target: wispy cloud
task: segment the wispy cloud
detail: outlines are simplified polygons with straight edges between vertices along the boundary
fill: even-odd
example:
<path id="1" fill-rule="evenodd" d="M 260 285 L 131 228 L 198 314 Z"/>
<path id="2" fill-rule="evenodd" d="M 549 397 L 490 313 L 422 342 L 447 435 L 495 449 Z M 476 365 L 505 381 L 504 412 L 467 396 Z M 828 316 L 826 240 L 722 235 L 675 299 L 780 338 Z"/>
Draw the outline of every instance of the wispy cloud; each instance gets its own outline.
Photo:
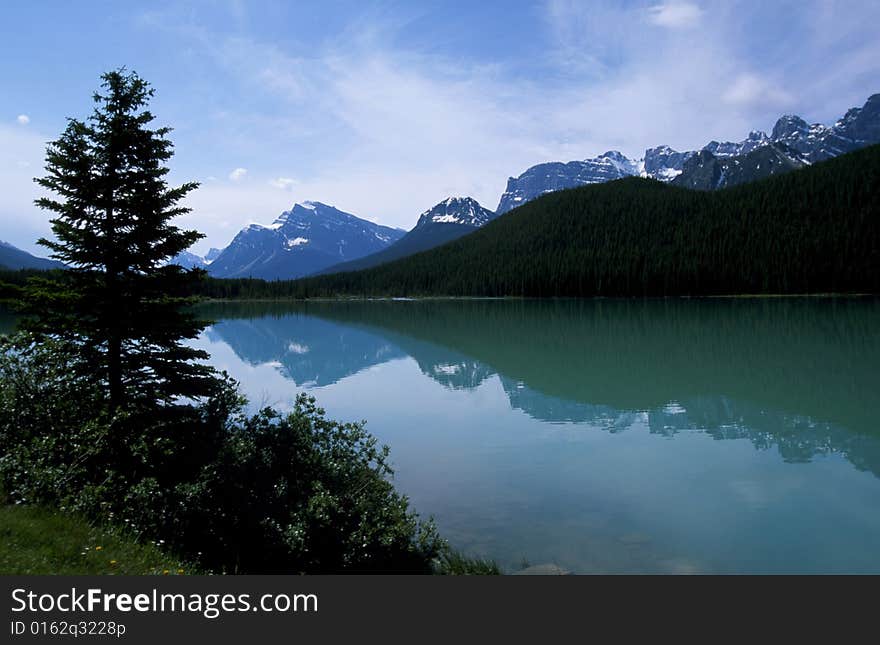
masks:
<path id="1" fill-rule="evenodd" d="M 393 225 L 410 228 L 419 212 L 451 194 L 468 194 L 494 209 L 508 177 L 542 161 L 586 158 L 614 148 L 636 157 L 648 146 L 667 144 L 683 149 L 700 147 L 711 139 L 742 139 L 750 129 L 769 128 L 781 110 L 798 107 L 802 75 L 774 75 L 773 66 L 742 49 L 739 37 L 745 27 L 735 12 L 683 2 L 629 6 L 608 2 L 582 3 L 554 0 L 546 4 L 545 25 L 553 46 L 545 78 L 510 80 L 516 71 L 502 65 L 486 65 L 387 45 L 395 39 L 374 25 L 370 37 L 329 44 L 307 55 L 290 56 L 275 46 L 239 37 L 210 45 L 218 62 L 256 89 L 283 102 L 291 114 L 286 127 L 267 118 L 249 139 L 268 128 L 293 151 L 309 150 L 308 156 L 276 157 L 276 172 L 262 180 L 296 200 L 311 199 L 336 202 L 339 207 Z M 202 195 L 231 221 L 236 217 L 216 186 L 217 198 Z M 308 122 L 308 129 L 289 124 L 293 122 Z M 253 197 L 251 204 L 275 201 Z"/>
<path id="2" fill-rule="evenodd" d="M 209 234 L 203 247 L 223 245 L 249 220 L 268 222 L 295 201 L 318 200 L 385 224 L 410 228 L 420 212 L 450 195 L 467 194 L 494 209 L 508 177 L 542 161 L 583 159 L 613 148 L 637 157 L 649 146 L 667 144 L 680 149 L 696 149 L 712 139 L 740 139 L 753 129 L 769 129 L 781 111 L 799 112 L 808 120 L 830 121 L 880 89 L 880 42 L 872 32 L 880 21 L 879 3 L 854 0 L 784 0 L 759 4 L 749 1 L 665 0 L 550 0 L 527 9 L 520 2 L 488 13 L 406 4 L 388 10 L 352 5 L 331 15 L 305 3 L 297 7 L 301 29 L 268 30 L 248 3 L 230 7 L 225 18 L 200 6 L 168 5 L 166 11 L 142 15 L 136 26 L 150 39 L 180 45 L 179 66 L 185 66 L 186 88 L 157 80 L 157 116 L 170 119 L 178 152 L 171 164 L 181 179 L 209 177 L 187 202 L 195 209 L 185 222 Z M 39 161 L 0 149 L 10 164 Z M 22 209 L 32 198 L 27 185 L 15 199 Z M 479 36 L 462 35 L 461 25 L 472 21 Z M 23 135 L 32 131 L 9 122 L 7 128 Z M 9 194 L 0 196 L 0 204 L 11 204 Z"/>
<path id="3" fill-rule="evenodd" d="M 30 119 L 28 115 L 24 114 L 19 114 L 16 118 L 17 123 L 21 125 L 26 125 L 30 123 Z"/>
<path id="4" fill-rule="evenodd" d="M 684 2 L 670 2 L 653 6 L 648 9 L 650 22 L 659 26 L 674 29 L 685 29 L 695 27 L 699 24 L 704 11 L 696 4 Z"/>
<path id="5" fill-rule="evenodd" d="M 763 78 L 754 74 L 745 73 L 737 77 L 722 96 L 723 100 L 729 103 L 737 105 L 784 108 L 792 104 L 793 100 L 791 94 L 780 88 L 775 86 Z"/>

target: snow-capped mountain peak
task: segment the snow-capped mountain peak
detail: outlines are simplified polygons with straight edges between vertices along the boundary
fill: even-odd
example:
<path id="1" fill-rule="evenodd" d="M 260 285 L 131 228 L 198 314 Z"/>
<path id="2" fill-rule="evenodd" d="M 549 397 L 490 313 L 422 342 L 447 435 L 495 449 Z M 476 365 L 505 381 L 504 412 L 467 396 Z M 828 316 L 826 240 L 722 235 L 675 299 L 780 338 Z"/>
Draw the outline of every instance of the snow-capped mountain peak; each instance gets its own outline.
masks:
<path id="1" fill-rule="evenodd" d="M 491 211 L 484 208 L 475 200 L 469 197 L 450 197 L 425 211 L 420 216 L 416 228 L 430 224 L 456 224 L 473 227 L 481 227 L 496 215 Z"/>
<path id="2" fill-rule="evenodd" d="M 801 117 L 791 114 L 785 114 L 780 117 L 775 124 L 771 135 L 773 140 L 781 140 L 793 136 L 805 134 L 809 131 L 809 126 Z"/>
<path id="3" fill-rule="evenodd" d="M 336 263 L 352 260 L 382 250 L 404 235 L 403 231 L 378 225 L 319 202 L 306 201 L 292 205 L 290 210 L 282 212 L 270 225 L 252 224 L 243 229 L 211 265 L 209 269 L 210 273 L 219 277 L 259 277 L 269 279 L 289 279 L 304 276 Z"/>
<path id="4" fill-rule="evenodd" d="M 448 243 L 475 231 L 496 217 L 495 213 L 483 207 L 471 197 L 449 197 L 431 208 L 421 213 L 416 225 L 408 232 L 386 249 L 366 257 L 350 262 L 340 263 L 318 273 L 327 273 L 360 270 L 398 259 Z"/>
<path id="5" fill-rule="evenodd" d="M 502 194 L 497 213 L 502 214 L 548 192 L 608 181 L 634 175 L 695 187 L 720 188 L 739 181 L 748 181 L 837 156 L 864 146 L 880 142 L 880 94 L 873 94 L 861 108 L 852 108 L 831 127 L 818 123 L 810 125 L 798 115 L 786 114 L 777 120 L 770 135 L 760 130 L 752 130 L 746 139 L 738 142 L 711 141 L 699 151 L 679 152 L 665 145 L 649 148 L 642 159 L 633 160 L 616 151 L 610 151 L 591 159 L 580 161 L 543 163 L 529 168 L 518 177 L 509 178 L 506 191 Z"/>
<path id="6" fill-rule="evenodd" d="M 728 157 L 739 156 L 751 152 L 757 148 L 768 144 L 771 141 L 763 131 L 751 131 L 745 140 L 738 142 L 725 142 L 711 141 L 702 149 L 710 152 L 717 157 Z"/>
<path id="7" fill-rule="evenodd" d="M 629 176 L 641 175 L 668 181 L 677 175 L 689 153 L 680 153 L 666 146 L 659 147 L 647 150 L 643 159 L 632 159 L 615 150 L 608 151 L 594 158 L 564 163 L 554 162 L 541 164 L 531 167 L 518 177 L 509 178 L 507 188 L 500 201 L 497 211 L 499 215 L 548 192 L 618 179 Z"/>

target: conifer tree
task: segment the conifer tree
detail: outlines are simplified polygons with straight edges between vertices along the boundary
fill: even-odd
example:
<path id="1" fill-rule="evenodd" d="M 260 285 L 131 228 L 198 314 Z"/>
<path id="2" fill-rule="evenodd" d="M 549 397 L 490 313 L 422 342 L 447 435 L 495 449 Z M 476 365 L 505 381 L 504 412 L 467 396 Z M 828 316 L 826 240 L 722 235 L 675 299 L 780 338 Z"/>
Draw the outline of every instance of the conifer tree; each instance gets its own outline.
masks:
<path id="1" fill-rule="evenodd" d="M 169 188 L 165 163 L 173 156 L 168 127 L 150 128 L 154 117 L 146 107 L 154 92 L 145 80 L 123 68 L 103 74 L 101 88 L 94 96 L 95 110 L 87 120 L 70 119 L 61 137 L 47 145 L 46 176 L 34 181 L 55 195 L 39 198 L 35 204 L 56 214 L 51 222 L 55 240 L 39 239 L 39 243 L 49 248 L 53 257 L 70 267 L 58 275 L 32 281 L 24 295 L 30 330 L 69 340 L 76 347 L 83 373 L 105 385 L 111 412 L 136 400 L 168 403 L 180 396 L 196 397 L 206 393 L 213 380 L 212 370 L 198 361 L 208 358 L 205 353 L 186 346 L 184 340 L 195 337 L 204 326 L 188 308 L 191 282 L 203 278 L 203 271 L 187 271 L 167 262 L 203 236 L 200 232 L 174 227 L 172 219 L 189 211 L 179 202 L 199 184 L 192 182 Z"/>

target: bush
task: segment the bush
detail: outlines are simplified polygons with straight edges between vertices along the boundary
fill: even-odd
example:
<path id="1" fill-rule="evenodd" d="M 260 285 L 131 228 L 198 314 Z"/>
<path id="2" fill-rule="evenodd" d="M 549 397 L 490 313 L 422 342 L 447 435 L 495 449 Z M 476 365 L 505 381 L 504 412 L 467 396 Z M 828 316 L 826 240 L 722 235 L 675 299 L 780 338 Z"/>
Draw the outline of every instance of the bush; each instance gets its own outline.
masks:
<path id="1" fill-rule="evenodd" d="M 179 484 L 175 491 L 176 502 L 185 510 L 175 518 L 174 533 L 185 538 L 184 551 L 202 551 L 208 563 L 222 562 L 229 571 L 317 572 L 378 570 L 427 572 L 442 546 L 432 523 L 420 523 L 405 499 L 396 493 L 389 480 L 388 450 L 365 431 L 362 424 L 341 424 L 327 419 L 312 397 L 298 396 L 293 413 L 284 416 L 268 408 L 253 416 L 241 418 L 229 429 L 214 459 L 203 467 L 192 481 Z M 147 500 L 157 491 L 144 489 L 141 496 Z M 157 518 L 143 517 L 142 522 L 155 525 Z M 140 508 L 135 499 L 129 508 Z"/>
<path id="2" fill-rule="evenodd" d="M 99 390 L 76 374 L 73 366 L 77 359 L 67 346 L 45 339 L 38 344 L 33 336 L 21 335 L 13 340 L 0 339 L 0 475 L 3 487 L 15 502 L 29 504 L 62 501 L 72 489 L 81 494 L 86 485 L 83 476 L 95 456 L 100 452 L 107 433 L 107 421 L 101 418 L 101 399 Z"/>
<path id="3" fill-rule="evenodd" d="M 0 482 L 14 502 L 54 505 L 83 513 L 95 520 L 123 525 L 149 540 L 162 540 L 176 552 L 210 570 L 233 573 L 258 572 L 292 573 L 307 572 L 383 571 L 431 572 L 447 549 L 431 521 L 422 522 L 392 485 L 387 447 L 380 446 L 361 423 L 339 423 L 327 419 L 312 397 L 298 396 L 292 413 L 284 415 L 268 408 L 250 416 L 243 413 L 244 403 L 230 378 L 217 379 L 212 393 L 203 402 L 160 405 L 145 399 L 110 417 L 105 394 L 73 369 L 77 354 L 50 340 L 19 336 L 0 348 Z"/>

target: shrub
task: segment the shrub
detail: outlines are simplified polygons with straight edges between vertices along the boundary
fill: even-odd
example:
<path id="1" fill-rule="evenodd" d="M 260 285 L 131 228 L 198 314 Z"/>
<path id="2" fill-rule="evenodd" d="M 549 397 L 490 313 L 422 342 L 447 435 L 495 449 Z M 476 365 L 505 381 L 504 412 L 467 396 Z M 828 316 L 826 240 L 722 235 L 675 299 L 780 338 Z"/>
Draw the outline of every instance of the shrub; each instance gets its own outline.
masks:
<path id="1" fill-rule="evenodd" d="M 234 573 L 257 572 L 431 571 L 446 548 L 431 521 L 422 522 L 392 485 L 387 450 L 359 424 L 329 421 L 311 396 L 298 395 L 293 412 L 284 415 L 267 408 L 254 415 L 244 415 L 244 401 L 229 378 L 216 379 L 211 394 L 202 401 L 161 405 L 146 399 L 110 416 L 105 395 L 72 367 L 78 356 L 52 340 L 20 336 L 0 347 L 0 483 L 15 502 L 49 504 L 81 512 L 93 519 L 123 525 L 149 540 L 162 540 L 175 551 L 211 570 Z"/>

